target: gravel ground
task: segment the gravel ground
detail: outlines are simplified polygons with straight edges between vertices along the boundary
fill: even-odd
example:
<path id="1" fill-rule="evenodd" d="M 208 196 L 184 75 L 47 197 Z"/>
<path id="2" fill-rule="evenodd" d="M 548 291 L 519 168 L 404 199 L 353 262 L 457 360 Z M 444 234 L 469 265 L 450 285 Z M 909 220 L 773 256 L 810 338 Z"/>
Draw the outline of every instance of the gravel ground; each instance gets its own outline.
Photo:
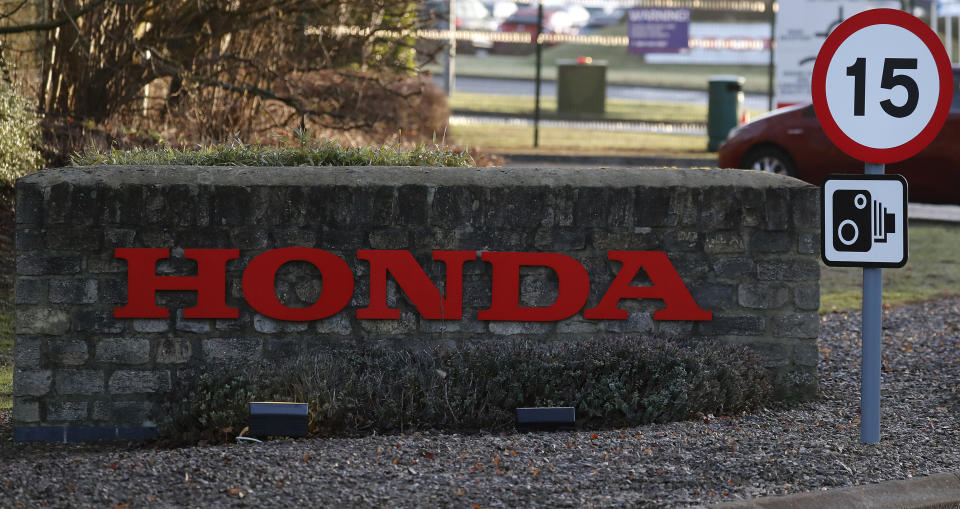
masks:
<path id="1" fill-rule="evenodd" d="M 600 506 L 685 507 L 755 496 L 794 493 L 960 470 L 960 393 L 960 297 L 885 310 L 882 443 L 871 446 L 859 444 L 859 313 L 824 315 L 820 341 L 822 398 L 814 403 L 730 417 L 707 417 L 695 421 L 595 432 L 463 435 L 434 433 L 167 449 L 128 445 L 11 445 L 8 430 L 0 447 L 0 508 L 22 505 L 139 507 L 304 506 L 450 506 L 459 507 Z"/>

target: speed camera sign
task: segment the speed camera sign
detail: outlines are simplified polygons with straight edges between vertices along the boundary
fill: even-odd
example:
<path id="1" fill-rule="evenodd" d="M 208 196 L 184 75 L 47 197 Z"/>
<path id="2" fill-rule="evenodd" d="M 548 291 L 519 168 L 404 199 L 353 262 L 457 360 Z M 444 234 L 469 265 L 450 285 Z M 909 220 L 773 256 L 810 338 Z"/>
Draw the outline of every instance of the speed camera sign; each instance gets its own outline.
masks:
<path id="1" fill-rule="evenodd" d="M 892 9 L 873 9 L 857 14 L 838 25 L 825 41 L 815 63 L 812 84 L 813 101 L 817 117 L 826 134 L 843 151 L 859 160 L 880 164 L 901 161 L 917 153 L 932 141 L 945 122 L 950 106 L 953 82 L 950 60 L 941 41 L 921 20 L 905 12 Z"/>

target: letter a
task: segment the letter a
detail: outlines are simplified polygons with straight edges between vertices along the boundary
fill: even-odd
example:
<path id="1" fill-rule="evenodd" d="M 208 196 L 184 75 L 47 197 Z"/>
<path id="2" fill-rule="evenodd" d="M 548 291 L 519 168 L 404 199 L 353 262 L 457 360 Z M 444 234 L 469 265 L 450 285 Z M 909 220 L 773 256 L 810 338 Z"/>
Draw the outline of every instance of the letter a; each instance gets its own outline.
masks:
<path id="1" fill-rule="evenodd" d="M 702 309 L 697 305 L 687 288 L 664 252 L 648 251 L 612 251 L 608 253 L 608 259 L 621 261 L 623 265 L 598 305 L 594 308 L 583 311 L 586 319 L 609 319 L 622 320 L 628 318 L 628 313 L 617 306 L 622 299 L 659 299 L 664 301 L 666 308 L 655 311 L 652 317 L 656 320 L 672 320 L 711 321 L 712 313 Z M 631 284 L 635 276 L 641 269 L 645 270 L 652 284 L 651 286 L 635 286 Z"/>

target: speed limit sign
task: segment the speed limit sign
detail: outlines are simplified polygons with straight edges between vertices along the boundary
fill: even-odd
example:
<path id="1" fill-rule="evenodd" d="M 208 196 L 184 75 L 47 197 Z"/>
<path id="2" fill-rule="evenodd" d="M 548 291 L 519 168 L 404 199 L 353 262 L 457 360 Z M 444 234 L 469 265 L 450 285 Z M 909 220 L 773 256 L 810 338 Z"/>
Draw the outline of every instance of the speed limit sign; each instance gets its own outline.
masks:
<path id="1" fill-rule="evenodd" d="M 952 96 L 952 74 L 950 60 L 941 41 L 921 20 L 905 12 L 893 9 L 873 9 L 857 14 L 838 25 L 825 41 L 816 59 L 812 81 L 812 92 L 815 111 L 823 130 L 839 149 L 859 160 L 879 164 L 892 163 L 906 159 L 920 151 L 934 139 L 946 120 Z"/>

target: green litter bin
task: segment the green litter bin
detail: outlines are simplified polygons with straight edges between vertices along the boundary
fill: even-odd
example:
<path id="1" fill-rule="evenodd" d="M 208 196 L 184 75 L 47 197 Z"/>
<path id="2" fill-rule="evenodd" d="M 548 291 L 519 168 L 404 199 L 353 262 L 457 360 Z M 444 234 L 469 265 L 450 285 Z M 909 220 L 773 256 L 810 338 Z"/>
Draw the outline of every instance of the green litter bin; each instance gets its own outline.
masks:
<path id="1" fill-rule="evenodd" d="M 576 59 L 563 59 L 557 60 L 558 71 L 557 78 L 557 110 L 559 114 L 582 115 L 602 115 L 605 111 L 606 75 L 607 61 L 594 61 L 586 56 Z"/>
<path id="2" fill-rule="evenodd" d="M 710 76 L 708 91 L 708 114 L 707 119 L 708 151 L 716 151 L 726 139 L 731 129 L 737 126 L 743 112 L 744 96 L 743 92 L 744 78 L 739 76 L 726 75 Z"/>

